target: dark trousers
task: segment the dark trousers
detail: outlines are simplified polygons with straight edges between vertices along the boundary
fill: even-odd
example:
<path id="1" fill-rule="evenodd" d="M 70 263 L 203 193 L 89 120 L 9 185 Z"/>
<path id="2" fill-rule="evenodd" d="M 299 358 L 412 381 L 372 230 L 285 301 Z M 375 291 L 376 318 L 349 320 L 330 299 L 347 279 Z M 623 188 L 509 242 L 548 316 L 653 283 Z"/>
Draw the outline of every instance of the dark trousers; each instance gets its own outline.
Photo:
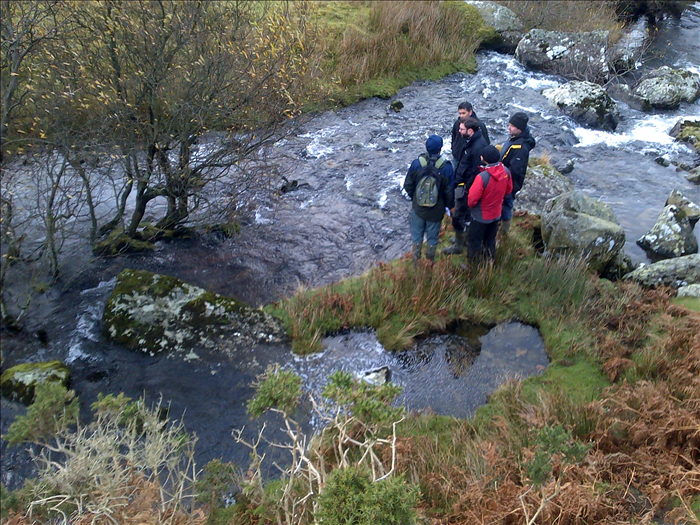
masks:
<path id="1" fill-rule="evenodd" d="M 496 239 L 499 221 L 495 221 L 488 223 L 484 223 L 473 220 L 469 226 L 467 237 L 467 252 L 469 258 L 483 257 L 492 259 L 495 257 L 496 245 Z"/>
<path id="2" fill-rule="evenodd" d="M 455 199 L 455 204 L 452 216 L 452 224 L 455 232 L 462 232 L 466 231 L 467 225 L 471 219 L 471 215 L 467 200 L 467 195 L 465 194 L 463 198 Z"/>

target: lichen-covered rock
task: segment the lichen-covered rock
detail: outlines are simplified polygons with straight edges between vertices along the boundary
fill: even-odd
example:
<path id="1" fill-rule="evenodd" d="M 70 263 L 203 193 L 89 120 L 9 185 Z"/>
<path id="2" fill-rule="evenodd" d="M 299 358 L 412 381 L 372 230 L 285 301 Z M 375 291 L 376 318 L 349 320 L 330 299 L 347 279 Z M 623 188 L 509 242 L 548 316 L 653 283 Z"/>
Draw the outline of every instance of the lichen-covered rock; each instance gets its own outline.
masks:
<path id="1" fill-rule="evenodd" d="M 644 109 L 656 108 L 661 109 L 677 109 L 683 101 L 693 102 L 700 97 L 700 75 L 684 69 L 675 69 L 664 66 L 648 73 L 633 90 L 633 94 L 644 102 Z"/>
<path id="2" fill-rule="evenodd" d="M 698 252 L 698 243 L 688 219 L 683 211 L 675 205 L 667 205 L 659 215 L 657 221 L 651 229 L 635 242 L 656 259 L 668 259 L 696 253 Z"/>
<path id="3" fill-rule="evenodd" d="M 192 285 L 173 277 L 142 271 L 127 269 L 118 274 L 116 285 L 106 305 L 103 320 L 103 333 L 112 340 L 133 349 L 153 354 L 164 351 L 192 352 L 197 348 L 204 348 L 230 354 L 241 348 L 247 348 L 256 343 L 280 342 L 287 337 L 279 320 L 259 309 L 255 309 L 233 299 L 227 298 Z"/>
<path id="4" fill-rule="evenodd" d="M 678 288 L 677 297 L 691 297 L 700 298 L 700 284 L 689 284 Z"/>
<path id="5" fill-rule="evenodd" d="M 573 185 L 569 180 L 551 165 L 547 164 L 541 164 L 528 167 L 524 184 L 517 196 L 515 203 L 516 208 L 521 211 L 526 211 L 535 215 L 541 215 L 544 209 L 545 203 L 550 199 L 573 190 Z"/>
<path id="6" fill-rule="evenodd" d="M 700 207 L 689 199 L 679 190 L 673 190 L 670 194 L 665 204 L 666 206 L 671 205 L 675 205 L 684 213 L 692 228 L 700 219 Z"/>
<path id="7" fill-rule="evenodd" d="M 605 81 L 610 75 L 607 53 L 608 45 L 608 31 L 578 32 L 561 32 L 532 29 L 519 42 L 515 52 L 516 58 L 525 65 L 536 69 L 540 69 L 572 79 L 583 79 L 594 82 Z"/>
<path id="8" fill-rule="evenodd" d="M 700 184 L 700 166 L 694 168 L 690 171 L 686 177 L 689 182 L 696 184 Z"/>
<path id="9" fill-rule="evenodd" d="M 570 116 L 575 120 L 587 126 L 610 131 L 614 131 L 618 125 L 620 116 L 618 106 L 601 86 L 592 82 L 580 81 L 572 81 L 556 88 L 544 90 L 542 94 L 564 113 Z"/>
<path id="10" fill-rule="evenodd" d="M 17 365 L 6 370 L 0 378 L 0 383 L 3 396 L 29 404 L 33 401 L 36 385 L 47 382 L 57 382 L 63 384 L 67 389 L 70 381 L 70 372 L 68 366 L 59 361 L 49 361 L 51 362 L 28 363 Z"/>
<path id="11" fill-rule="evenodd" d="M 679 288 L 691 284 L 700 284 L 700 255 L 694 254 L 681 257 L 659 261 L 649 265 L 640 266 L 632 272 L 624 276 L 624 280 L 629 280 L 637 282 L 645 286 L 653 287 L 658 286 L 670 286 L 675 288 Z"/>
<path id="12" fill-rule="evenodd" d="M 513 53 L 524 34 L 524 29 L 523 24 L 519 17 L 511 10 L 495 2 L 487 1 L 468 0 L 467 3 L 475 7 L 479 12 L 482 18 L 486 24 L 494 29 L 494 33 L 492 37 L 485 38 L 482 42 L 482 48 L 491 49 L 503 53 Z"/>
<path id="13" fill-rule="evenodd" d="M 609 206 L 578 191 L 573 191 L 561 195 L 547 202 L 542 217 L 542 235 L 546 251 L 555 254 L 566 254 L 586 260 L 589 268 L 597 272 L 601 273 L 617 255 L 624 246 L 625 234 Z"/>
<path id="14" fill-rule="evenodd" d="M 678 141 L 687 143 L 691 145 L 697 153 L 700 153 L 700 121 L 682 119 L 677 122 L 668 133 Z"/>

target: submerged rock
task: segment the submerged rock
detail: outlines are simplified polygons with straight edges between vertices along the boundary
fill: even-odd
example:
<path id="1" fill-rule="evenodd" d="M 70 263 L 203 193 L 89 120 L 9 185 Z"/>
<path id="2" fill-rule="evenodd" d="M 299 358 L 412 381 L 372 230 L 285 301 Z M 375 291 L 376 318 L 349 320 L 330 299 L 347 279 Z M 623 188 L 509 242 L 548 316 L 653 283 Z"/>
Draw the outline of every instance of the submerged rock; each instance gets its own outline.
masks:
<path id="1" fill-rule="evenodd" d="M 517 210 L 526 211 L 532 214 L 541 215 L 543 212 L 545 204 L 548 200 L 567 192 L 573 191 L 573 184 L 553 166 L 548 164 L 542 164 L 528 167 L 524 184 L 517 196 L 515 203 Z"/>
<path id="2" fill-rule="evenodd" d="M 544 90 L 542 94 L 563 112 L 584 125 L 609 131 L 614 131 L 619 123 L 620 116 L 618 106 L 600 85 L 591 82 L 579 81 L 572 81 L 556 88 Z"/>
<path id="3" fill-rule="evenodd" d="M 573 191 L 561 195 L 547 202 L 542 217 L 542 235 L 546 251 L 555 254 L 565 254 L 583 258 L 591 269 L 599 273 L 603 271 L 621 250 L 625 242 L 625 233 L 609 206 L 578 191 Z"/>
<path id="4" fill-rule="evenodd" d="M 127 269 L 118 274 L 116 285 L 106 305 L 103 320 L 103 333 L 112 340 L 133 349 L 153 354 L 164 351 L 188 351 L 188 358 L 194 357 L 191 352 L 198 347 L 221 351 L 230 354 L 240 348 L 249 348 L 252 344 L 282 342 L 286 336 L 280 321 L 259 309 L 252 308 L 240 302 L 186 283 L 174 277 Z"/>
<path id="5" fill-rule="evenodd" d="M 70 372 L 68 366 L 61 362 L 62 361 L 56 361 L 33 363 L 28 363 L 17 365 L 6 370 L 0 378 L 0 383 L 3 396 L 29 404 L 33 401 L 36 385 L 47 382 L 57 382 L 63 384 L 67 389 L 70 381 Z"/>
<path id="6" fill-rule="evenodd" d="M 636 241 L 638 245 L 657 259 L 668 259 L 696 253 L 698 252 L 698 243 L 686 214 L 677 205 L 667 205 L 659 216 L 654 226 L 644 235 Z"/>
<path id="7" fill-rule="evenodd" d="M 561 32 L 531 29 L 518 44 L 515 53 L 517 59 L 526 66 L 546 71 L 573 79 L 583 79 L 596 82 L 606 80 L 610 75 L 607 53 L 608 45 L 608 31 L 578 32 Z"/>
<path id="8" fill-rule="evenodd" d="M 684 69 L 674 69 L 667 66 L 663 66 L 648 73 L 633 90 L 633 94 L 644 102 L 644 109 L 677 109 L 682 102 L 693 102 L 700 97 L 700 75 Z"/>
<path id="9" fill-rule="evenodd" d="M 492 49 L 498 52 L 512 54 L 515 50 L 524 33 L 524 27 L 522 22 L 518 16 L 511 10 L 495 2 L 487 1 L 468 0 L 467 3 L 475 7 L 486 24 L 494 29 L 494 35 L 486 38 L 481 42 L 481 47 L 487 49 Z"/>
<path id="10" fill-rule="evenodd" d="M 649 265 L 641 266 L 623 277 L 625 280 L 629 280 L 637 282 L 645 286 L 670 286 L 675 288 L 679 288 L 691 284 L 700 284 L 700 255 L 694 254 L 660 261 Z"/>

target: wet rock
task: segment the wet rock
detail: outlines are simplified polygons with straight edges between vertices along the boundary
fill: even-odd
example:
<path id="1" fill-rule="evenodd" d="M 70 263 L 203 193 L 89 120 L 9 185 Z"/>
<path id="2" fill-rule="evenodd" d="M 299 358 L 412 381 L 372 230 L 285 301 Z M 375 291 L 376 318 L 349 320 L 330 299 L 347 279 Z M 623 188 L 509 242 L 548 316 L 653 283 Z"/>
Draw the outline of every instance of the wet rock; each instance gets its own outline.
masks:
<path id="1" fill-rule="evenodd" d="M 589 267 L 596 272 L 602 272 L 621 250 L 625 241 L 624 231 L 609 206 L 578 191 L 573 191 L 559 196 L 546 202 L 542 219 L 542 234 L 546 251 L 556 254 L 566 254 L 585 259 Z"/>
<path id="2" fill-rule="evenodd" d="M 624 33 L 622 37 L 609 49 L 608 56 L 608 61 L 615 73 L 624 73 L 636 69 L 642 56 L 648 40 L 648 23 L 646 19 L 642 18 L 636 22 L 628 32 Z"/>
<path id="3" fill-rule="evenodd" d="M 700 207 L 685 196 L 681 191 L 676 189 L 671 192 L 664 206 L 673 205 L 677 206 L 684 214 L 693 228 L 700 218 Z"/>
<path id="4" fill-rule="evenodd" d="M 677 140 L 681 142 L 685 142 L 692 146 L 697 153 L 700 153 L 700 121 L 688 120 L 679 120 L 670 131 L 669 134 Z"/>
<path id="5" fill-rule="evenodd" d="M 668 159 L 662 156 L 659 156 L 654 159 L 656 163 L 664 167 L 668 167 L 672 164 L 671 163 Z"/>
<path id="6" fill-rule="evenodd" d="M 361 380 L 373 386 L 380 386 L 389 382 L 390 378 L 390 370 L 388 366 L 383 366 L 383 367 L 373 370 L 366 371 L 359 374 L 358 377 Z"/>
<path id="7" fill-rule="evenodd" d="M 674 69 L 667 66 L 663 66 L 648 73 L 637 85 L 633 90 L 633 94 L 644 103 L 644 109 L 648 110 L 652 108 L 663 109 L 677 109 L 682 102 L 693 102 L 700 97 L 700 75 L 684 69 Z"/>
<path id="8" fill-rule="evenodd" d="M 691 284 L 700 284 L 700 255 L 695 254 L 659 261 L 649 265 L 641 266 L 630 273 L 624 276 L 624 280 L 629 280 L 637 282 L 645 286 L 653 287 L 658 286 L 670 286 L 675 288 L 679 288 Z"/>
<path id="9" fill-rule="evenodd" d="M 224 297 L 189 284 L 174 277 L 127 269 L 118 274 L 116 285 L 106 305 L 103 320 L 103 334 L 112 340 L 133 349 L 155 354 L 164 351 L 176 351 L 201 347 L 229 354 L 257 343 L 274 343 L 283 341 L 286 336 L 280 321 L 259 309 L 254 309 L 236 300 Z M 185 358 L 191 359 L 198 357 L 190 352 Z"/>
<path id="10" fill-rule="evenodd" d="M 628 255 L 621 250 L 607 265 L 600 275 L 602 277 L 613 281 L 617 281 L 623 278 L 627 274 L 631 272 L 635 269 L 635 266 L 629 255 Z"/>
<path id="11" fill-rule="evenodd" d="M 700 298 L 700 284 L 688 284 L 690 285 L 683 286 L 678 288 L 677 297 L 691 297 Z"/>
<path id="12" fill-rule="evenodd" d="M 697 184 L 700 184 L 700 166 L 694 168 L 690 171 L 686 177 L 689 182 Z"/>
<path id="13" fill-rule="evenodd" d="M 400 112 L 404 107 L 404 104 L 399 100 L 394 100 L 389 106 L 389 108 L 396 112 Z"/>
<path id="14" fill-rule="evenodd" d="M 524 184 L 517 196 L 515 205 L 518 210 L 525 211 L 540 216 L 543 212 L 545 204 L 548 200 L 567 192 L 573 191 L 574 188 L 571 182 L 551 165 L 547 164 L 528 167 Z"/>
<path id="15" fill-rule="evenodd" d="M 36 385 L 47 382 L 58 382 L 68 388 L 70 380 L 70 372 L 68 367 L 60 361 L 49 361 L 51 362 L 28 363 L 17 365 L 6 370 L 0 378 L 0 383 L 3 396 L 13 400 L 17 400 L 27 404 L 31 403 L 33 399 Z"/>
<path id="16" fill-rule="evenodd" d="M 540 29 L 532 29 L 519 42 L 515 52 L 516 58 L 526 66 L 539 69 L 573 79 L 583 79 L 594 82 L 605 81 L 610 75 L 607 53 L 608 45 L 608 31 L 583 32 L 579 33 L 548 31 Z"/>
<path id="17" fill-rule="evenodd" d="M 572 81 L 556 88 L 544 90 L 542 94 L 563 112 L 584 125 L 609 131 L 614 131 L 619 123 L 620 116 L 618 106 L 600 85 L 591 82 L 579 81 Z"/>
<path id="18" fill-rule="evenodd" d="M 636 241 L 653 259 L 668 259 L 696 253 L 698 252 L 698 243 L 688 219 L 685 214 L 677 205 L 667 205 L 658 217 L 656 222 L 649 232 Z"/>
<path id="19" fill-rule="evenodd" d="M 524 27 L 522 22 L 518 16 L 511 10 L 495 2 L 470 0 L 466 2 L 478 10 L 484 22 L 494 30 L 494 34 L 484 39 L 481 45 L 482 49 L 491 49 L 501 53 L 505 53 L 512 54 L 515 50 L 524 33 Z"/>
<path id="20" fill-rule="evenodd" d="M 155 248 L 153 242 L 146 240 L 135 239 L 119 231 L 114 231 L 104 240 L 96 242 L 93 246 L 93 254 L 97 256 L 103 256 L 108 257 L 128 253 L 133 253 L 152 252 Z"/>

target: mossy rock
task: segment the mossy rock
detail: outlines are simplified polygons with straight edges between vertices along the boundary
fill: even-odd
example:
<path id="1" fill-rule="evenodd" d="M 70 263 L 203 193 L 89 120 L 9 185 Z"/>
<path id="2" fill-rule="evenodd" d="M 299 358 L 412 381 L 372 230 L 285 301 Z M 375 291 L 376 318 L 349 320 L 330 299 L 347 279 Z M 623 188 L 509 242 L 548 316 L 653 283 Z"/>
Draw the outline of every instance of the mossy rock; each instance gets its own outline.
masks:
<path id="1" fill-rule="evenodd" d="M 240 233 L 240 224 L 236 222 L 230 222 L 228 223 L 222 223 L 210 225 L 205 226 L 205 231 L 212 233 L 221 233 L 224 237 L 228 238 L 232 238 Z"/>
<path id="2" fill-rule="evenodd" d="M 677 122 L 669 133 L 672 136 L 678 141 L 687 143 L 693 147 L 696 153 L 700 153 L 700 121 L 686 120 L 681 120 Z"/>
<path id="3" fill-rule="evenodd" d="M 154 354 L 164 351 L 191 351 L 199 347 L 217 350 L 230 354 L 238 348 L 249 348 L 252 344 L 280 342 L 286 339 L 286 334 L 280 322 L 271 315 L 240 302 L 194 286 L 174 277 L 143 271 L 128 269 L 118 275 L 116 285 L 106 305 L 103 318 L 103 332 L 105 336 L 132 349 Z"/>
<path id="4" fill-rule="evenodd" d="M 3 396 L 29 404 L 33 401 L 36 385 L 41 383 L 50 382 L 57 382 L 68 388 L 70 381 L 70 372 L 68 366 L 57 360 L 56 361 L 20 364 L 6 370 L 0 378 L 0 383 Z"/>
<path id="5" fill-rule="evenodd" d="M 155 247 L 154 243 L 150 241 L 137 238 L 132 238 L 120 230 L 115 230 L 104 240 L 96 242 L 93 246 L 93 254 L 97 256 L 114 256 L 126 253 L 136 253 L 153 251 Z"/>

